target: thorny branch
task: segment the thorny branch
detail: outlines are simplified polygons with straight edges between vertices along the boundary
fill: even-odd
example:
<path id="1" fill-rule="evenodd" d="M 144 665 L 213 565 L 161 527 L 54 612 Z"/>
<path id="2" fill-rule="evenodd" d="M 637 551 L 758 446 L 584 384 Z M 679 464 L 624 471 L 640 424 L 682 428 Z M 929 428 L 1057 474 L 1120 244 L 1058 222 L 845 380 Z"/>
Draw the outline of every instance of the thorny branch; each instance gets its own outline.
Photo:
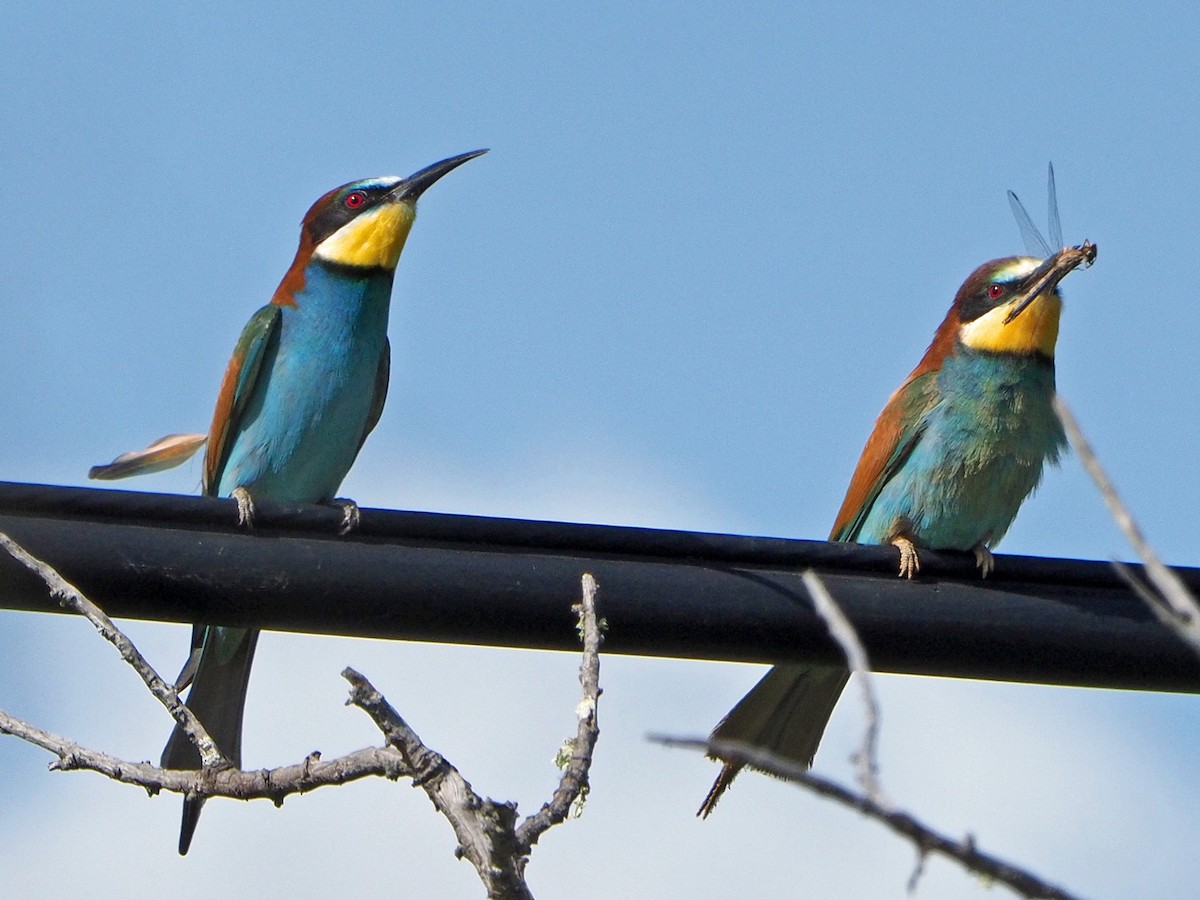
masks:
<path id="1" fill-rule="evenodd" d="M 371 717 L 386 738 L 386 748 L 366 748 L 326 762 L 317 751 L 296 765 L 254 771 L 235 769 L 224 760 L 204 728 L 116 625 L 96 606 L 46 564 L 34 558 L 1 532 L 0 546 L 43 579 L 55 599 L 87 617 L 143 679 L 149 689 L 178 720 L 201 748 L 205 771 L 167 770 L 145 762 L 135 763 L 83 747 L 68 738 L 47 732 L 0 710 L 0 734 L 9 734 L 56 754 L 52 770 L 91 770 L 121 782 L 140 786 L 153 796 L 162 790 L 210 797 L 221 796 L 245 800 L 265 798 L 280 806 L 288 795 L 374 776 L 389 778 L 411 777 L 453 827 L 460 844 L 455 854 L 468 859 L 475 867 L 491 898 L 533 898 L 523 876 L 531 848 L 546 830 L 565 820 L 587 795 L 589 766 L 598 735 L 599 661 L 601 630 L 595 604 L 597 585 L 590 573 L 582 576 L 582 602 L 576 605 L 584 651 L 580 675 L 584 695 L 577 709 L 577 735 L 568 742 L 570 752 L 559 785 L 549 803 L 517 825 L 517 805 L 481 798 L 451 763 L 422 743 L 416 733 L 364 676 L 347 667 L 342 674 L 352 686 L 348 703 L 359 707 Z"/>

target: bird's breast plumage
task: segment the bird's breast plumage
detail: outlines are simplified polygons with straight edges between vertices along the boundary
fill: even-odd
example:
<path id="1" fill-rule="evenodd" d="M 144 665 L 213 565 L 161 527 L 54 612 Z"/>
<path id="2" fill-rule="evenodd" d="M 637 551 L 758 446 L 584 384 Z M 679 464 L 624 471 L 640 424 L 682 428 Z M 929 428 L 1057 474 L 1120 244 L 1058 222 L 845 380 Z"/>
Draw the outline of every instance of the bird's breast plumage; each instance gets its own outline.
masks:
<path id="1" fill-rule="evenodd" d="M 1010 526 L 1024 500 L 1039 483 L 1045 462 L 1056 462 L 1066 439 L 1051 405 L 1055 388 L 1053 362 L 1045 356 L 978 352 L 962 348 L 947 357 L 936 377 L 937 399 L 923 414 L 919 435 L 910 452 L 877 495 L 856 539 L 861 542 L 885 542 L 903 531 L 924 547 L 967 550 L 979 544 L 995 545 Z"/>
<path id="2" fill-rule="evenodd" d="M 322 502 L 332 498 L 357 455 L 371 407 L 376 375 L 386 339 L 392 272 L 381 269 L 356 271 L 312 260 L 306 268 L 303 289 L 295 294 L 294 304 L 282 307 L 278 339 L 262 362 L 262 370 L 231 442 L 227 461 L 217 479 L 217 494 L 226 495 L 236 486 L 246 487 L 253 495 L 296 502 Z"/>

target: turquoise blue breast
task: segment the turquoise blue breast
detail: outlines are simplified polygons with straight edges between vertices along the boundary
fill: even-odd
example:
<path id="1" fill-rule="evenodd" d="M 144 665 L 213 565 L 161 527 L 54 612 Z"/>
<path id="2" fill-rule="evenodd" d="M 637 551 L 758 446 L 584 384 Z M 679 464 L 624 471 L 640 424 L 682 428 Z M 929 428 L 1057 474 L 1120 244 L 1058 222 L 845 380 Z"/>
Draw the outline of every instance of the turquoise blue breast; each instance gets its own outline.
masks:
<path id="1" fill-rule="evenodd" d="M 921 547 L 968 550 L 978 544 L 995 545 L 1009 528 L 1023 501 L 1037 486 L 1046 462 L 1056 462 L 1067 440 L 1051 405 L 1055 390 L 1053 362 L 1044 358 L 967 351 L 960 346 L 945 362 L 936 379 L 940 400 L 925 416 L 923 430 L 913 450 L 878 495 L 856 540 L 865 543 L 885 542 L 904 527 Z"/>
<path id="2" fill-rule="evenodd" d="M 298 502 L 320 502 L 332 499 L 358 453 L 372 401 L 376 373 L 386 338 L 393 273 L 377 270 L 358 278 L 315 260 L 307 266 L 305 289 L 295 296 L 296 306 L 282 306 L 278 343 L 264 357 L 262 369 L 232 443 L 227 462 L 218 480 L 218 495 L 225 496 L 236 486 L 244 486 L 255 496 Z"/>

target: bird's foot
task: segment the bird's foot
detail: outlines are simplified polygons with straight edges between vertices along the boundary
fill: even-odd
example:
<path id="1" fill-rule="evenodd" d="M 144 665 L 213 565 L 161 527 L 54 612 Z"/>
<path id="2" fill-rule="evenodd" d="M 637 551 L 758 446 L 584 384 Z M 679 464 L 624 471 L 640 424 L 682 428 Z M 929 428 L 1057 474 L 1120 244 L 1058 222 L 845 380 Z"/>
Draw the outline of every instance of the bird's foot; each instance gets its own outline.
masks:
<path id="1" fill-rule="evenodd" d="M 343 536 L 358 528 L 361 523 L 361 511 L 355 501 L 344 498 L 336 498 L 329 504 L 338 507 L 342 510 L 343 516 L 338 532 L 339 536 Z"/>
<path id="2" fill-rule="evenodd" d="M 910 538 L 903 536 L 897 536 L 890 541 L 899 551 L 900 556 L 899 569 L 899 577 L 906 578 L 911 580 L 920 569 L 919 560 L 915 544 Z"/>
<path id="3" fill-rule="evenodd" d="M 982 543 L 976 545 L 972 549 L 977 567 L 981 570 L 981 577 L 986 578 L 995 568 L 995 562 L 994 557 L 989 548 Z"/>
<path id="4" fill-rule="evenodd" d="M 230 495 L 237 503 L 238 511 L 238 525 L 248 530 L 252 530 L 255 511 L 254 504 L 250 494 L 246 488 L 240 486 L 233 489 Z"/>

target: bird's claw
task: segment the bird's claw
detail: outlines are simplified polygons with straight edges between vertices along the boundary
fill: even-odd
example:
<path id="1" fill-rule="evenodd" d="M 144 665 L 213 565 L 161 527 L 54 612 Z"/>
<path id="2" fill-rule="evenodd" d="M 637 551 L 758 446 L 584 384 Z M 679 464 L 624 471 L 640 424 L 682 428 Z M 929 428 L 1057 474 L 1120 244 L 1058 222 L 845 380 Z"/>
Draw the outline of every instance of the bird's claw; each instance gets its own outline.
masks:
<path id="1" fill-rule="evenodd" d="M 361 511 L 355 501 L 344 498 L 335 498 L 330 504 L 341 508 L 343 516 L 338 532 L 339 536 L 343 536 L 358 528 L 361 523 Z"/>
<path id="2" fill-rule="evenodd" d="M 989 548 L 981 543 L 972 548 L 977 568 L 981 569 L 981 578 L 986 578 L 995 568 L 995 559 Z"/>
<path id="3" fill-rule="evenodd" d="M 240 486 L 235 488 L 229 496 L 237 502 L 238 512 L 238 526 L 249 530 L 253 529 L 253 521 L 255 513 L 254 503 L 249 492 L 246 488 Z"/>
<path id="4" fill-rule="evenodd" d="M 899 577 L 911 580 L 920 569 L 919 559 L 914 542 L 908 538 L 901 535 L 892 539 L 891 543 L 899 550 L 900 557 L 899 570 Z"/>

